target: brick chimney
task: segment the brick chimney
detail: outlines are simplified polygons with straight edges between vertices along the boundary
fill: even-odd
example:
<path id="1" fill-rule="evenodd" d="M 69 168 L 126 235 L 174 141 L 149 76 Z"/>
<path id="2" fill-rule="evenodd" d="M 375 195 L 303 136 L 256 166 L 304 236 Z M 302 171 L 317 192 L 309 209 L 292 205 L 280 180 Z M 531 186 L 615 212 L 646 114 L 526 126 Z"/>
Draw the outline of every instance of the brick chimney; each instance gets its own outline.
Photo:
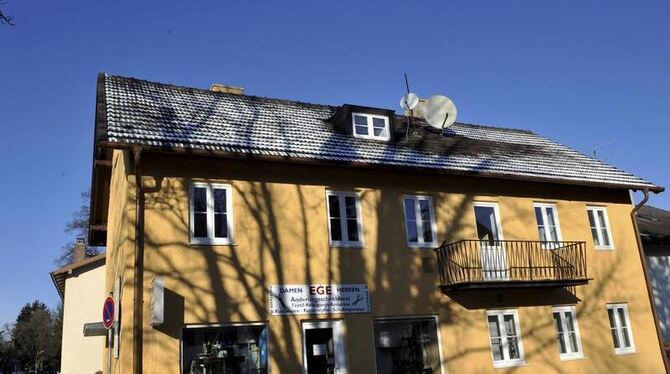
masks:
<path id="1" fill-rule="evenodd" d="M 210 86 L 210 91 L 218 92 L 235 94 L 240 95 L 244 95 L 244 89 L 245 88 L 241 87 L 230 86 L 222 84 L 215 83 Z"/>
<path id="2" fill-rule="evenodd" d="M 86 250 L 87 246 L 84 238 L 77 238 L 75 244 L 73 258 L 73 263 L 77 263 L 85 259 L 86 255 Z"/>

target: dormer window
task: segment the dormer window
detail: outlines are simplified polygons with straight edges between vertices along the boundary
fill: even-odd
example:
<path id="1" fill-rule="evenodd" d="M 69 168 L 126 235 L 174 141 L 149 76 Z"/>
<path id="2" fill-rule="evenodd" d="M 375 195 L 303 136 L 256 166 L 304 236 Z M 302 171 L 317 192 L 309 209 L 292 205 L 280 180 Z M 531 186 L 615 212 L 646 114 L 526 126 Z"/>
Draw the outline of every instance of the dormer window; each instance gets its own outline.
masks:
<path id="1" fill-rule="evenodd" d="M 353 133 L 355 137 L 378 140 L 388 141 L 390 138 L 389 123 L 389 119 L 387 116 L 375 115 L 363 113 L 352 113 Z"/>

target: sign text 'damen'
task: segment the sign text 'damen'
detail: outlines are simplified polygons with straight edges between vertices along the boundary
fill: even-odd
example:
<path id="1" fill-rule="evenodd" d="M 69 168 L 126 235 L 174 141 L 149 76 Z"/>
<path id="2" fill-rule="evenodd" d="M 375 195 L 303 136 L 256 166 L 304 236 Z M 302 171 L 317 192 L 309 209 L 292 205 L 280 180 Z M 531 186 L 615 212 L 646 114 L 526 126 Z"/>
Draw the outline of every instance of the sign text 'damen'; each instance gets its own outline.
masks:
<path id="1" fill-rule="evenodd" d="M 271 315 L 312 314 L 351 313 L 370 313 L 370 304 L 368 288 L 366 284 L 288 284 L 286 285 L 270 285 L 269 290 L 269 306 Z"/>

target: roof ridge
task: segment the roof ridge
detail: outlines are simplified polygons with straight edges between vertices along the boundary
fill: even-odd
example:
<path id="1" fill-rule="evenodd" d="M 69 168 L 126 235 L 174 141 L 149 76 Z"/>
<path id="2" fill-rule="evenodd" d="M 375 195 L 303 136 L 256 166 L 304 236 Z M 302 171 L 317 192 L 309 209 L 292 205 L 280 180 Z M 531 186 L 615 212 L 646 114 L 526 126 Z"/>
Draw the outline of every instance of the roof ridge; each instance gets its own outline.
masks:
<path id="1" fill-rule="evenodd" d="M 288 104 L 295 104 L 323 108 L 335 109 L 339 107 L 339 105 L 335 105 L 314 103 L 304 101 L 278 98 L 273 97 L 243 94 L 238 94 L 225 92 L 215 91 L 208 89 L 180 85 L 169 83 L 154 81 L 132 77 L 128 77 L 119 75 L 113 75 L 105 73 L 105 78 L 116 78 L 124 80 L 128 80 L 157 85 L 161 86 L 189 92 L 196 92 L 219 96 L 240 97 L 270 101 Z"/>

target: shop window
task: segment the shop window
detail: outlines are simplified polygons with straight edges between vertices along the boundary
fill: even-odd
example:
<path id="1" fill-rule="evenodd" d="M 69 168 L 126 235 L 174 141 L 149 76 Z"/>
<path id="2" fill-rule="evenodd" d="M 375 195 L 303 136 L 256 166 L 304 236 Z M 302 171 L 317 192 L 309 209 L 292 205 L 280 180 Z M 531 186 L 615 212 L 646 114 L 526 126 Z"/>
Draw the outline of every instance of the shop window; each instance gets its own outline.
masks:
<path id="1" fill-rule="evenodd" d="M 232 326 L 208 327 L 187 327 L 183 330 L 182 339 L 182 373 L 187 374 L 260 374 L 268 372 L 267 365 L 268 358 L 267 353 L 267 329 L 265 325 L 236 325 Z"/>
<path id="2" fill-rule="evenodd" d="M 387 319 L 374 321 L 374 334 L 376 354 L 376 365 L 378 374 L 411 373 L 432 374 L 440 373 L 440 356 L 436 318 L 414 318 L 410 319 Z"/>

